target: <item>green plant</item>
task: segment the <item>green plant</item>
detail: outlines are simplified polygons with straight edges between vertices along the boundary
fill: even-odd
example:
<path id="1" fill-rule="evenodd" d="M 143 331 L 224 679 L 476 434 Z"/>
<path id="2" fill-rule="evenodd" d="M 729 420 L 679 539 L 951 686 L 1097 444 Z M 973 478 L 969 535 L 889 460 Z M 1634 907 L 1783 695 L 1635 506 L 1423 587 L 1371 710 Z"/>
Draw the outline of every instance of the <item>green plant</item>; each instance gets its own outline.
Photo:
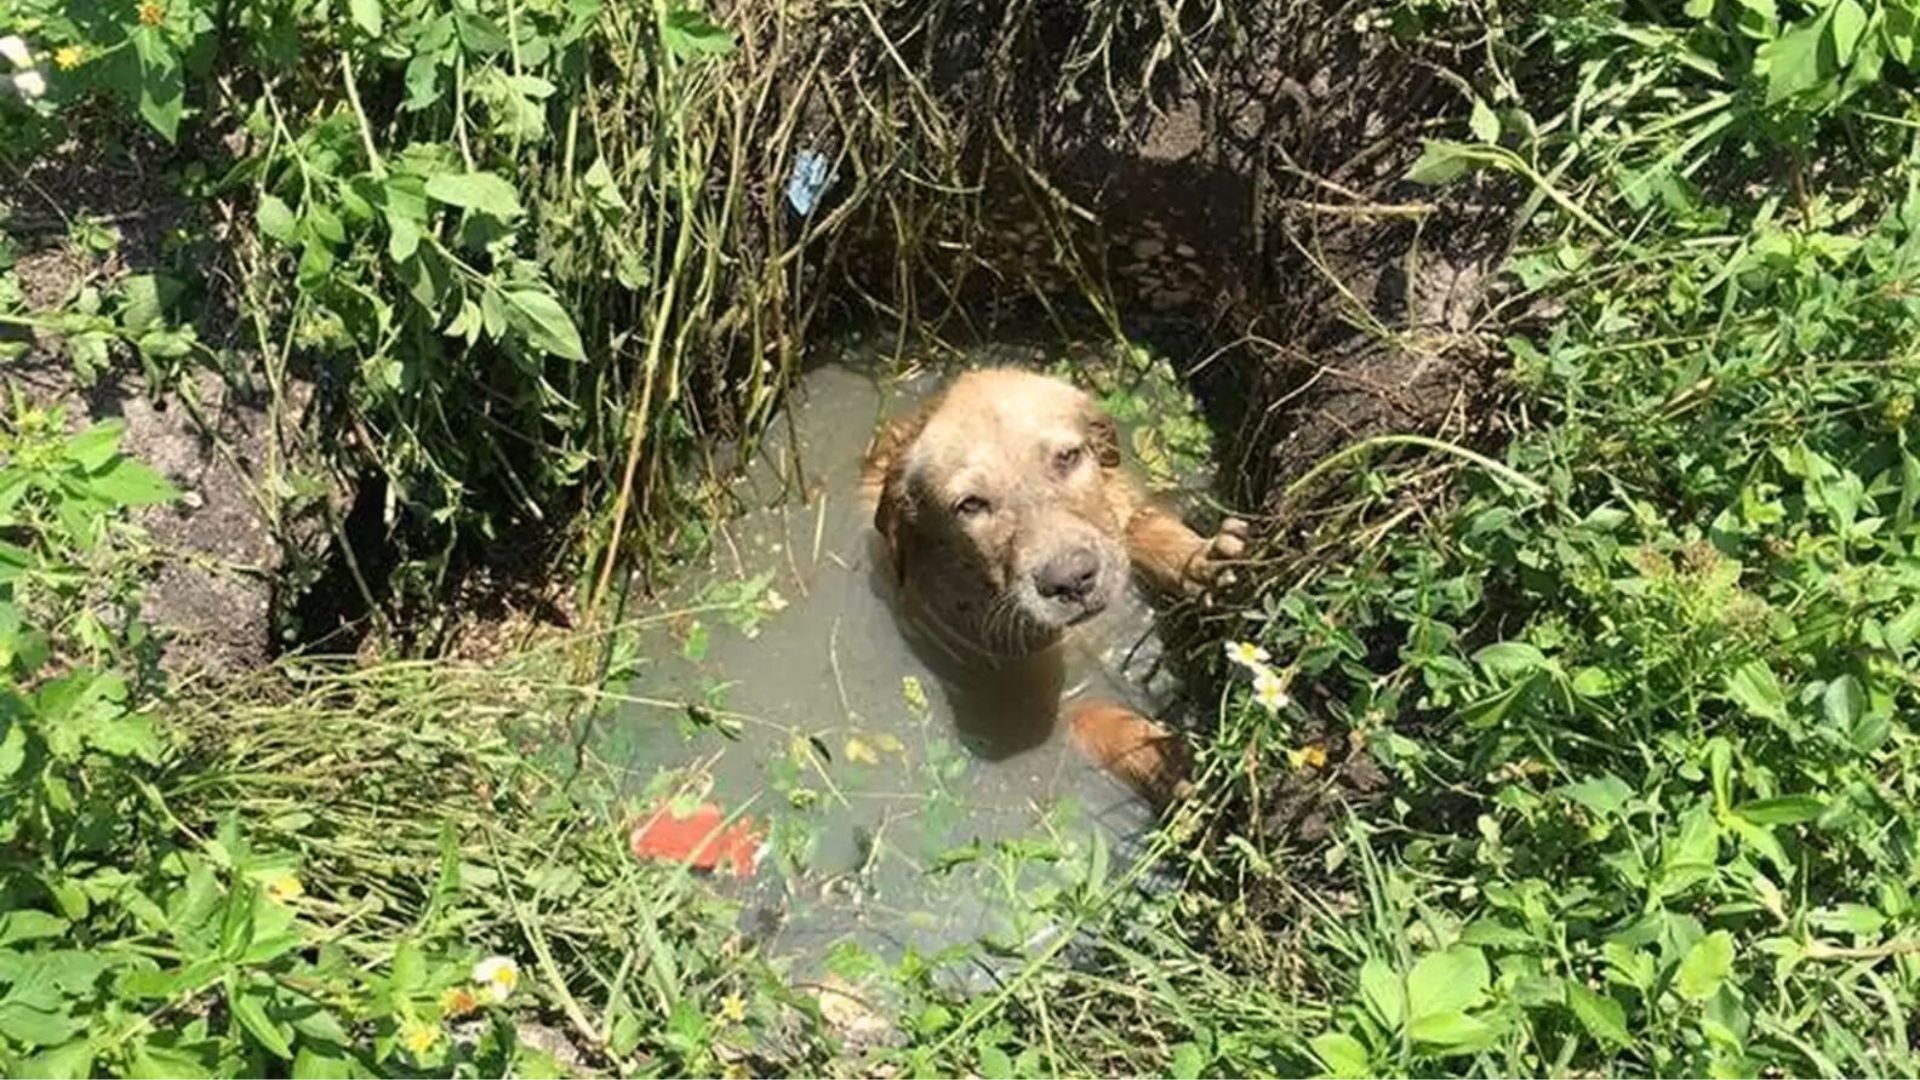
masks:
<path id="1" fill-rule="evenodd" d="M 1910 16 L 1893 4 L 1793 13 L 1700 4 L 1665 22 L 1592 6 L 1542 16 L 1528 28 L 1556 50 L 1543 72 L 1578 71 L 1578 86 L 1535 121 L 1517 96 L 1472 110 L 1473 143 L 1433 143 L 1413 175 L 1439 183 L 1487 166 L 1514 176 L 1539 211 L 1510 269 L 1522 287 L 1559 305 L 1552 327 L 1508 338 L 1522 425 L 1501 464 L 1527 486 L 1460 456 L 1454 503 L 1432 528 L 1369 538 L 1264 603 L 1264 644 L 1395 777 L 1394 798 L 1358 809 L 1326 863 L 1363 884 L 1364 922 L 1315 931 L 1316 949 L 1346 1003 L 1313 1047 L 1333 1074 L 1595 1070 L 1700 1075 L 1910 1071 L 1904 1012 L 1916 993 L 1907 838 L 1920 811 L 1908 781 L 1920 584 L 1911 565 L 1917 485 L 1913 271 L 1920 256 L 1920 176 L 1910 136 L 1911 102 L 1892 86 Z M 1410 473 L 1370 469 L 1353 490 L 1362 501 L 1403 497 Z M 1785 187 L 1754 198 L 1745 187 L 1777 162 Z M 1551 87 L 1517 56 L 1513 86 Z"/>

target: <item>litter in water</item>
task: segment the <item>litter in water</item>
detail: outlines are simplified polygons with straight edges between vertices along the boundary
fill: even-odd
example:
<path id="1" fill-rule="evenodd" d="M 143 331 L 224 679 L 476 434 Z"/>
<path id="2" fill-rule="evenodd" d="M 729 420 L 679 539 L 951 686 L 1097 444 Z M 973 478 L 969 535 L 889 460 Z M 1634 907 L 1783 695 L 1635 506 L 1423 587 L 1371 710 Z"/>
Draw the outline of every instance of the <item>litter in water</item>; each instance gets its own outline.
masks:
<path id="1" fill-rule="evenodd" d="M 744 816 L 730 825 L 724 812 L 714 803 L 703 803 L 685 817 L 676 815 L 670 803 L 664 802 L 630 832 L 629 842 L 633 854 L 640 859 L 680 863 L 701 871 L 711 871 L 725 864 L 736 877 L 749 877 L 755 872 L 763 844 L 760 832 L 752 819 Z"/>

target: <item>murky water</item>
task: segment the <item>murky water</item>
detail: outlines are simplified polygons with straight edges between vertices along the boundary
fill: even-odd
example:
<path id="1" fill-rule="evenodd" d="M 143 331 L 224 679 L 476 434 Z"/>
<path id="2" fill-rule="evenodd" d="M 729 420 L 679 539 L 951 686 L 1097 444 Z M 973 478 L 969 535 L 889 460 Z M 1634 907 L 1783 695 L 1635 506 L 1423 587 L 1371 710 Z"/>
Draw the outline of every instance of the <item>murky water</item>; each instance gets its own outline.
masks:
<path id="1" fill-rule="evenodd" d="M 751 883 L 735 887 L 747 901 L 748 928 L 769 950 L 808 970 L 847 941 L 887 959 L 992 937 L 1018 954 L 1050 925 L 1034 909 L 1051 891 L 1080 883 L 1096 861 L 1117 868 L 1153 818 L 1147 806 L 1068 746 L 1063 724 L 1034 746 L 984 738 L 978 703 L 957 723 L 955 698 L 937 674 L 939 656 L 915 647 L 891 611 L 884 559 L 858 488 L 861 454 L 877 425 L 938 384 L 932 376 L 897 381 L 844 365 L 814 372 L 737 492 L 748 511 L 723 526 L 708 573 L 694 574 L 661 603 L 661 610 L 689 612 L 667 621 L 642 647 L 648 662 L 631 693 L 661 702 L 694 702 L 694 709 L 636 705 L 601 723 L 603 751 L 632 762 L 635 786 L 654 796 L 690 792 L 769 824 L 775 848 Z M 1008 673 L 987 723 L 1043 732 L 1062 692 L 1083 689 L 1155 713 L 1170 704 L 1176 688 L 1158 665 L 1151 610 L 1136 596 L 1083 627 L 1053 673 Z M 1039 712 L 1037 730 L 1007 709 Z"/>

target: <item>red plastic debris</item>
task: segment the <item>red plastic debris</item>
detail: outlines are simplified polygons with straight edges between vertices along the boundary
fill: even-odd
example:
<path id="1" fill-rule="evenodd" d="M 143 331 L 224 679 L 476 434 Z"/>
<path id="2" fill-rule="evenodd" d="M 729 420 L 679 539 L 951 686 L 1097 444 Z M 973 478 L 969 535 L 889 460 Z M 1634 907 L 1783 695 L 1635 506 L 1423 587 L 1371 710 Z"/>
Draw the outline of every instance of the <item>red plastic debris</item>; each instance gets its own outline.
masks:
<path id="1" fill-rule="evenodd" d="M 629 840 L 631 852 L 639 859 L 680 863 L 701 871 L 711 871 L 722 865 L 727 865 L 736 876 L 745 877 L 754 874 L 762 843 L 762 834 L 752 819 L 744 816 L 729 824 L 719 806 L 704 802 L 685 817 L 676 817 L 669 803 L 663 802 L 645 819 L 632 829 Z"/>

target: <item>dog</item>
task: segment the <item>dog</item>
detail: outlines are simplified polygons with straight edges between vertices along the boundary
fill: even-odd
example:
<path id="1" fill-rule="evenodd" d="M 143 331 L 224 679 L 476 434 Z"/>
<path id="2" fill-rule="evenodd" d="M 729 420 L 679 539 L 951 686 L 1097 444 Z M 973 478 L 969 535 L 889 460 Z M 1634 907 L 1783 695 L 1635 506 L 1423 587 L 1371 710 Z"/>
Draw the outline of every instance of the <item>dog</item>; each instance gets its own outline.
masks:
<path id="1" fill-rule="evenodd" d="M 1064 381 L 1029 371 L 999 367 L 965 373 L 908 415 L 884 427 L 869 446 L 862 475 L 893 583 L 909 614 L 934 636 L 957 668 L 992 671 L 994 677 L 975 681 L 974 708 L 955 709 L 964 731 L 968 712 L 993 721 L 1001 754 L 1042 741 L 1059 712 L 1057 646 L 1071 629 L 1109 608 L 1134 577 L 1161 594 L 1194 595 L 1208 588 L 1246 548 L 1246 523 L 1229 518 L 1213 538 L 1205 538 L 1150 501 L 1123 468 L 1117 426 L 1089 395 Z M 1074 744 L 1139 788 L 1162 794 L 1179 790 L 1181 782 L 1165 775 L 1179 760 L 1164 727 L 1123 707 L 1104 705 L 1072 709 Z"/>

